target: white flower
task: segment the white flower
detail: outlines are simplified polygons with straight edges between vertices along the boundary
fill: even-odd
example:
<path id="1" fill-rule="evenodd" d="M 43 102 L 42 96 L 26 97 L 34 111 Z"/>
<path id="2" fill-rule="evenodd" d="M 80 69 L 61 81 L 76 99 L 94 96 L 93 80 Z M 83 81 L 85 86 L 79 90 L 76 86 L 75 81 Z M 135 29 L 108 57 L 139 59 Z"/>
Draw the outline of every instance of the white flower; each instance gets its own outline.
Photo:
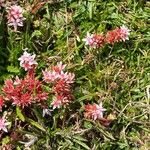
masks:
<path id="1" fill-rule="evenodd" d="M 18 59 L 20 62 L 20 66 L 24 68 L 25 70 L 26 71 L 30 69 L 32 69 L 33 65 L 37 65 L 37 62 L 35 60 L 36 55 L 34 55 L 36 54 L 32 55 L 29 53 L 28 53 L 25 51 L 22 56 Z"/>
<path id="2" fill-rule="evenodd" d="M 103 118 L 103 112 L 107 110 L 106 109 L 102 107 L 102 102 L 98 105 L 95 106 L 97 107 L 96 114 L 96 118 L 95 117 L 94 115 L 94 119 L 95 119 L 98 117 L 99 118 Z"/>
<path id="3" fill-rule="evenodd" d="M 4 117 L 3 117 L 1 118 L 0 119 L 0 130 L 4 130 L 2 131 L 7 132 L 7 130 L 6 126 L 10 124 L 7 122 L 6 121 Z"/>
<path id="4" fill-rule="evenodd" d="M 130 30 L 124 25 L 123 24 L 120 28 L 121 32 L 119 33 L 122 35 L 120 35 L 123 41 L 128 40 L 129 40 L 130 31 L 132 30 Z"/>
<path id="5" fill-rule="evenodd" d="M 46 114 L 47 115 L 51 116 L 51 111 L 53 110 L 49 109 L 43 109 L 43 116 L 44 118 Z"/>
<path id="6" fill-rule="evenodd" d="M 81 40 L 85 42 L 85 45 L 92 45 L 94 41 L 93 40 L 93 34 L 90 35 L 90 33 L 88 31 L 87 34 L 85 38 Z"/>

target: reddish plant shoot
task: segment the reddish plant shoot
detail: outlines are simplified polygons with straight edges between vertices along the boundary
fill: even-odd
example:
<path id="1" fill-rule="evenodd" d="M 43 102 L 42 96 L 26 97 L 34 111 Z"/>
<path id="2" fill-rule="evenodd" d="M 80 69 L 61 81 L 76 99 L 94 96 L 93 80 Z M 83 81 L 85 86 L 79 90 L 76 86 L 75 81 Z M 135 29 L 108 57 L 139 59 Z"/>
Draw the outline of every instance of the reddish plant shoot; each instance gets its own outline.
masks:
<path id="1" fill-rule="evenodd" d="M 0 111 L 2 111 L 2 108 L 4 104 L 4 101 L 2 96 L 0 96 Z"/>

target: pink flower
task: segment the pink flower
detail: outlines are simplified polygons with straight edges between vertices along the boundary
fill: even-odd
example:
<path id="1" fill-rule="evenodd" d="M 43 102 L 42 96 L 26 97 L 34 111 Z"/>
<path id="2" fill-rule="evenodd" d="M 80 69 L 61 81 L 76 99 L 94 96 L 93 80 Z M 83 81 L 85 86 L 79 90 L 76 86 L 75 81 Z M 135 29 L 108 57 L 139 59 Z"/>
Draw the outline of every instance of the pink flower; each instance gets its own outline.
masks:
<path id="1" fill-rule="evenodd" d="M 13 26 L 15 31 L 16 31 L 18 26 L 23 26 L 23 21 L 25 18 L 24 19 L 22 12 L 23 14 L 23 10 L 20 6 L 14 5 L 9 8 L 8 9 L 8 16 L 7 14 L 8 24 L 9 26 Z"/>
<path id="2" fill-rule="evenodd" d="M 74 81 L 74 77 L 76 76 L 72 73 L 64 72 L 64 70 L 66 66 L 67 65 L 63 65 L 62 62 L 58 62 L 56 66 L 52 66 L 51 70 L 49 71 L 46 69 L 45 71 L 41 71 L 43 72 L 43 80 L 48 83 L 51 83 L 56 81 L 57 80 L 61 80 L 59 79 L 65 80 L 65 82 L 69 83 L 73 83 Z"/>
<path id="3" fill-rule="evenodd" d="M 62 72 L 59 77 L 61 79 L 65 80 L 66 83 L 70 84 L 74 82 L 75 74 L 66 72 L 67 73 L 64 73 Z"/>
<path id="4" fill-rule="evenodd" d="M 53 82 L 59 78 L 59 74 L 53 71 L 48 71 L 47 69 L 44 71 L 42 71 L 43 75 L 43 80 L 48 83 L 49 83 Z"/>
<path id="5" fill-rule="evenodd" d="M 5 0 L 0 0 L 0 10 L 2 6 L 3 8 L 5 6 L 4 1 Z"/>
<path id="6" fill-rule="evenodd" d="M 26 71 L 35 68 L 33 67 L 38 64 L 37 63 L 35 60 L 36 55 L 34 55 L 36 54 L 32 55 L 29 53 L 28 53 L 25 51 L 22 56 L 18 59 L 20 62 L 20 66 L 24 68 L 25 70 Z"/>
<path id="7" fill-rule="evenodd" d="M 3 116 L 1 119 L 0 117 L 0 130 L 4 130 L 2 131 L 7 132 L 7 128 L 6 127 L 9 123 L 8 124 Z"/>
<path id="8" fill-rule="evenodd" d="M 92 104 L 85 105 L 84 110 L 85 108 L 85 112 L 84 115 L 86 118 L 90 118 L 94 120 L 103 118 L 103 113 L 106 109 L 105 110 L 102 106 L 102 103 L 98 104 L 100 105 L 95 104 L 91 105 Z"/>

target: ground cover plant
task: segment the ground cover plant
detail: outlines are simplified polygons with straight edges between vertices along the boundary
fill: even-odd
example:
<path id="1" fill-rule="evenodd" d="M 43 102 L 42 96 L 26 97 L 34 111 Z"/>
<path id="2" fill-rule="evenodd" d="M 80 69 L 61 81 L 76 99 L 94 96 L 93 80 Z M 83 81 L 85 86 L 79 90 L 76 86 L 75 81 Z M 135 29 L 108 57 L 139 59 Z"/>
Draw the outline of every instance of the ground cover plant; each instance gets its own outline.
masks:
<path id="1" fill-rule="evenodd" d="M 40 1 L 36 0 L 22 1 L 18 1 L 0 0 L 0 104 L 0 149 L 5 150 L 22 149 L 41 150 L 45 149 L 50 150 L 133 150 L 148 150 L 150 146 L 150 69 L 149 65 L 150 61 L 150 2 L 145 0 L 135 1 L 137 0 L 110 0 L 106 1 L 102 0 L 50 0 Z"/>

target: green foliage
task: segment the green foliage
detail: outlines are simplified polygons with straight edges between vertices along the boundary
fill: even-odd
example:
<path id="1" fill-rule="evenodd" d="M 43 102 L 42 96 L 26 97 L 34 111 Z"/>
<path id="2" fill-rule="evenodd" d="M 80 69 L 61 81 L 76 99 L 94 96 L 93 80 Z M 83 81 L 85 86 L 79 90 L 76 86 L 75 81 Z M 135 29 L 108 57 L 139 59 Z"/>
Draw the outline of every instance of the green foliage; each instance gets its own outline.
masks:
<path id="1" fill-rule="evenodd" d="M 14 129 L 11 129 L 7 134 L 3 134 L 1 142 L 2 146 L 9 144 L 13 145 L 17 149 L 24 149 L 25 145 L 20 142 L 25 141 L 27 142 L 33 139 L 25 137 L 28 133 L 37 138 L 29 148 L 36 150 L 48 149 L 57 150 L 128 150 L 149 149 L 150 145 L 150 101 L 147 97 L 146 92 L 146 88 L 150 83 L 150 2 L 142 0 L 138 1 L 102 0 L 72 0 L 57 1 L 51 1 L 47 3 L 34 14 L 26 12 L 26 19 L 24 22 L 24 27 L 15 32 L 11 29 L 6 30 L 6 17 L 0 18 L 0 82 L 2 83 L 5 79 L 19 74 L 23 76 L 25 72 L 20 72 L 18 58 L 23 53 L 22 49 L 27 48 L 38 55 L 38 72 L 40 77 L 43 68 L 51 65 L 60 60 L 66 63 L 69 70 L 75 73 L 76 79 L 73 89 L 74 90 L 75 100 L 65 109 L 54 110 L 51 116 L 42 117 L 42 111 L 35 107 L 32 115 L 29 110 L 24 114 L 18 106 L 14 112 L 12 107 L 7 111 L 11 111 L 16 121 L 10 120 L 13 124 L 15 122 L 15 132 L 19 138 L 12 140 L 11 135 Z M 127 25 L 131 31 L 130 39 L 124 43 L 119 43 L 112 46 L 108 45 L 100 49 L 96 50 L 90 49 L 83 44 L 82 40 L 88 31 L 92 33 L 104 33 L 123 24 Z M 85 120 L 83 114 L 83 108 L 84 104 L 93 103 L 99 103 L 99 99 L 103 101 L 104 106 L 107 110 L 105 114 L 106 117 L 111 116 L 112 120 L 108 125 L 98 121 Z M 22 7 L 25 7 L 25 3 L 21 2 Z"/>
<path id="2" fill-rule="evenodd" d="M 25 120 L 25 118 L 21 111 L 22 110 L 18 107 L 16 107 L 16 114 L 19 118 L 20 120 L 24 122 Z"/>

